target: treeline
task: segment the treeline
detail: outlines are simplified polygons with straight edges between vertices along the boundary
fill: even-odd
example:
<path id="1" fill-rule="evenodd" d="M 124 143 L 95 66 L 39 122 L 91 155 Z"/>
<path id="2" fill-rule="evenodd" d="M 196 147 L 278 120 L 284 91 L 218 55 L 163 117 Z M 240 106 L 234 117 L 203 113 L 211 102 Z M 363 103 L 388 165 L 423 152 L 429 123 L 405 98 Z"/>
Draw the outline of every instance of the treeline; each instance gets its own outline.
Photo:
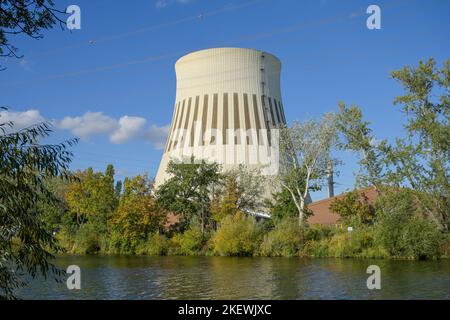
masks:
<path id="1" fill-rule="evenodd" d="M 51 210 L 46 209 L 45 221 L 55 232 L 62 252 L 76 254 L 132 254 L 155 255 L 221 255 L 226 256 L 329 257 L 392 258 L 429 259 L 445 257 L 448 244 L 445 233 L 441 232 L 432 221 L 423 217 L 415 203 L 414 191 L 407 189 L 390 190 L 382 189 L 375 204 L 371 204 L 362 192 L 354 191 L 332 203 L 332 210 L 342 215 L 342 227 L 299 224 L 296 210 L 284 206 L 290 199 L 284 190 L 276 193 L 272 203 L 261 203 L 260 195 L 265 180 L 255 172 L 242 167 L 226 174 L 220 174 L 220 167 L 215 164 L 179 164 L 171 162 L 168 169 L 177 177 L 171 179 L 155 193 L 152 187 L 152 182 L 145 174 L 125 179 L 121 189 L 121 181 L 114 185 L 112 164 L 108 166 L 105 172 L 95 172 L 91 169 L 75 173 L 76 179 L 70 183 L 51 183 L 54 192 L 61 197 L 60 206 Z M 274 219 L 258 221 L 246 212 L 258 209 L 263 204 L 271 209 Z M 168 212 L 177 216 L 177 222 L 168 225 Z M 347 226 L 352 226 L 355 231 L 347 232 Z"/>
<path id="2" fill-rule="evenodd" d="M 400 106 L 405 118 L 405 136 L 391 141 L 378 139 L 373 134 L 359 107 L 339 104 L 339 112 L 326 114 L 320 119 L 293 123 L 292 127 L 280 128 L 280 173 L 270 180 L 261 176 L 259 172 L 242 166 L 224 173 L 218 164 L 198 162 L 193 158 L 178 163 L 171 161 L 167 170 L 171 178 L 155 190 L 152 182 L 145 174 L 114 183 L 114 168 L 110 164 L 104 173 L 89 169 L 74 174 L 74 180 L 64 183 L 55 178 L 49 181 L 49 187 L 61 199 L 59 207 L 44 209 L 46 222 L 55 232 L 65 252 L 76 253 L 209 255 L 343 257 L 396 258 L 428 259 L 448 256 L 450 213 L 449 161 L 450 157 L 449 94 L 450 60 L 439 70 L 434 59 L 419 63 L 417 68 L 406 67 L 390 75 L 402 85 L 405 94 L 395 98 L 394 105 Z M 341 228 L 309 226 L 306 221 L 311 212 L 308 208 L 310 193 L 321 189 L 327 178 L 342 162 L 333 156 L 338 149 L 353 152 L 359 157 L 359 168 L 355 189 L 332 203 L 331 209 L 341 216 Z M 369 186 L 375 188 L 377 195 L 376 203 L 371 203 L 360 189 Z M 272 219 L 257 222 L 251 213 L 269 211 Z M 263 195 L 268 185 L 276 186 L 270 199 L 264 199 Z M 346 231 L 348 226 L 354 229 L 350 232 Z"/>

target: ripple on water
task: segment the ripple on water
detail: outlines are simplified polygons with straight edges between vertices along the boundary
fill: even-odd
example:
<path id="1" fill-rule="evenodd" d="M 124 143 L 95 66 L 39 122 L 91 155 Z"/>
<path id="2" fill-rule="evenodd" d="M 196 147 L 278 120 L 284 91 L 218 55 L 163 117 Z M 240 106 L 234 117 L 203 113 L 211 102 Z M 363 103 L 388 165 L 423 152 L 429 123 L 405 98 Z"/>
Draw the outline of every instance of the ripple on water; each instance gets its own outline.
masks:
<path id="1" fill-rule="evenodd" d="M 19 296 L 26 299 L 450 299 L 450 263 L 446 261 L 399 261 L 377 260 L 334 259 L 264 258 L 198 257 L 139 257 L 63 256 L 57 258 L 57 264 L 64 269 L 71 264 L 78 264 L 82 271 L 82 290 L 68 290 L 64 282 L 58 284 L 51 280 L 37 279 L 31 282 L 29 286 L 18 291 Z M 381 267 L 382 290 L 368 290 L 366 286 L 367 275 L 366 270 L 371 263 Z"/>

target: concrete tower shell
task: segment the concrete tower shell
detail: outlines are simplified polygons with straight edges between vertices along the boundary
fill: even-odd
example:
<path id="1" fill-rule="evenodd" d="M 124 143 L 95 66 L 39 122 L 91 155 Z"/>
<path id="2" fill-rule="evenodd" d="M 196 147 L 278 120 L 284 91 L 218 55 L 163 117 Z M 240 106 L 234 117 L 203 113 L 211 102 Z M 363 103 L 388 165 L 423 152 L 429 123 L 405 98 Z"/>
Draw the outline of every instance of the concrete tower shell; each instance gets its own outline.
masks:
<path id="1" fill-rule="evenodd" d="M 155 180 L 156 188 L 169 177 L 165 170 L 170 159 L 185 159 L 194 156 L 196 160 L 203 159 L 207 161 L 220 163 L 225 171 L 241 164 L 261 168 L 262 175 L 274 173 L 266 168 L 274 163 L 267 163 L 267 157 L 261 155 L 261 150 L 268 150 L 270 162 L 275 162 L 273 146 L 275 128 L 286 123 L 280 89 L 280 79 L 281 63 L 279 59 L 268 53 L 259 50 L 239 48 L 213 48 L 189 53 L 178 60 L 175 65 L 177 83 L 175 104 L 170 128 L 165 148 Z"/>

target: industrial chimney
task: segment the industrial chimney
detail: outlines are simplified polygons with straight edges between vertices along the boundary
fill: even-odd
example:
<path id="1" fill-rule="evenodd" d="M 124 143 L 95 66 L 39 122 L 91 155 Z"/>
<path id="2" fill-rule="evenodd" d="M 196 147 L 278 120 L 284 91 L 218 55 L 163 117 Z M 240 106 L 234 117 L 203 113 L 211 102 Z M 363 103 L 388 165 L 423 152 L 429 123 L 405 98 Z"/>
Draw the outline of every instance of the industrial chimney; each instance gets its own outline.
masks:
<path id="1" fill-rule="evenodd" d="M 333 175 L 334 177 L 333 167 L 333 163 L 330 161 L 328 161 L 327 167 L 327 171 L 328 189 L 328 196 L 329 198 L 334 197 L 334 180 Z"/>
<path id="2" fill-rule="evenodd" d="M 175 103 L 172 120 L 166 145 L 155 180 L 156 188 L 168 178 L 166 170 L 169 159 L 187 159 L 194 155 L 196 160 L 204 160 L 221 164 L 224 171 L 240 165 L 261 168 L 262 174 L 274 175 L 273 164 L 278 165 L 278 154 L 274 150 L 274 136 L 278 127 L 286 124 L 280 89 L 280 77 L 281 63 L 279 59 L 268 53 L 258 50 L 239 48 L 213 48 L 190 53 L 180 58 L 175 65 L 177 83 Z"/>

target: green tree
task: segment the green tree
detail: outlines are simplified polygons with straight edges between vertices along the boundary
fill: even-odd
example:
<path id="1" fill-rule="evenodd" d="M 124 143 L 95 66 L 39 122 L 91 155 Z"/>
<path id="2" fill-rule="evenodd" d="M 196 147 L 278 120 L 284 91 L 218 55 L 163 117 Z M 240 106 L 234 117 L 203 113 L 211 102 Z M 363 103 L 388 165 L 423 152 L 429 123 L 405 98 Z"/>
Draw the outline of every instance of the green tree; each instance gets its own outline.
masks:
<path id="1" fill-rule="evenodd" d="M 282 188 L 281 190 L 272 194 L 272 198 L 266 201 L 266 205 L 270 211 L 271 217 L 275 225 L 287 218 L 292 218 L 298 216 L 298 210 L 294 202 L 290 193 L 286 188 Z"/>
<path id="2" fill-rule="evenodd" d="M 70 181 L 65 180 L 58 177 L 50 177 L 45 179 L 44 183 L 48 191 L 52 193 L 59 201 L 55 203 L 49 203 L 45 201 L 39 201 L 38 206 L 39 210 L 43 213 L 43 221 L 47 224 L 49 229 L 54 231 L 58 231 L 61 227 L 63 225 L 67 223 L 68 209 L 67 204 L 65 201 L 65 195 L 67 191 Z"/>
<path id="3" fill-rule="evenodd" d="M 2 0 L 0 3 L 0 56 L 21 58 L 17 52 L 17 48 L 9 42 L 9 37 L 21 34 L 24 34 L 35 39 L 39 39 L 43 37 L 40 30 L 52 28 L 58 21 L 62 28 L 66 22 L 57 16 L 65 14 L 65 10 L 59 10 L 54 8 L 54 2 L 51 0 L 35 0 L 31 1 L 21 0 Z"/>
<path id="4" fill-rule="evenodd" d="M 108 229 L 107 222 L 113 213 L 117 204 L 114 192 L 114 183 L 112 175 L 113 169 L 110 164 L 108 174 L 104 174 L 100 172 L 94 172 L 91 167 L 82 172 L 75 173 L 77 180 L 69 185 L 66 195 L 66 200 L 70 212 L 79 228 L 83 223 L 89 223 L 94 226 L 98 233 L 102 235 L 107 234 Z"/>
<path id="5" fill-rule="evenodd" d="M 407 189 L 399 189 L 389 192 L 383 192 L 381 196 L 377 199 L 377 215 L 379 218 L 376 227 L 376 239 L 388 252 L 391 256 L 398 257 L 405 257 L 417 259 L 437 258 L 441 255 L 442 236 L 436 226 L 428 219 L 424 219 L 421 215 L 417 205 L 415 191 Z"/>
<path id="6" fill-rule="evenodd" d="M 212 240 L 214 247 L 214 251 L 220 255 L 225 256 L 248 256 L 253 255 L 260 244 L 262 235 L 260 226 L 252 216 L 248 216 L 240 212 L 237 213 L 237 214 L 225 217 L 219 229 L 215 234 Z"/>
<path id="7" fill-rule="evenodd" d="M 347 108 L 344 103 L 340 103 L 339 106 L 340 111 L 337 116 L 337 130 L 342 136 L 339 144 L 341 148 L 353 151 L 361 157 L 359 163 L 361 171 L 357 177 L 357 186 L 362 187 L 374 186 L 379 188 L 382 182 L 382 178 L 384 155 L 382 151 L 382 147 L 387 141 L 381 141 L 377 146 L 376 139 L 372 133 L 372 131 L 369 127 L 370 123 L 363 120 L 363 116 L 360 108 L 353 105 Z"/>
<path id="8" fill-rule="evenodd" d="M 213 163 L 209 164 L 202 160 L 200 163 L 195 163 L 193 156 L 188 163 L 178 163 L 170 161 L 167 168 L 167 173 L 172 177 L 157 189 L 157 201 L 163 208 L 176 214 L 180 215 L 182 227 L 187 228 L 196 220 L 200 222 L 203 234 L 205 227 L 209 222 L 212 196 L 214 186 L 218 185 L 221 176 L 219 172 L 220 168 L 219 164 Z"/>
<path id="9" fill-rule="evenodd" d="M 14 132 L 13 123 L 0 123 L 0 258 L 0 298 L 14 298 L 14 290 L 26 284 L 27 274 L 33 278 L 40 274 L 46 277 L 53 273 L 58 274 L 58 270 L 51 262 L 52 256 L 51 251 L 58 248 L 54 237 L 51 231 L 43 220 L 43 214 L 39 209 L 38 203 L 50 205 L 55 205 L 59 203 L 58 199 L 48 189 L 45 183 L 46 179 L 59 176 L 65 179 L 70 179 L 67 169 L 73 154 L 67 149 L 78 141 L 74 139 L 55 145 L 40 144 L 40 140 L 51 134 L 50 123 L 42 123 Z"/>
<path id="10" fill-rule="evenodd" d="M 281 128 L 280 141 L 280 179 L 282 187 L 289 191 L 298 212 L 298 221 L 301 226 L 304 222 L 307 214 L 307 204 L 310 200 L 309 191 L 320 189 L 329 171 L 330 163 L 336 164 L 335 160 L 331 158 L 331 152 L 337 142 L 335 119 L 336 118 L 334 114 L 329 113 L 324 115 L 322 119 L 318 120 L 312 120 L 301 122 L 295 122 L 291 128 Z"/>
<path id="11" fill-rule="evenodd" d="M 394 99 L 394 105 L 399 106 L 406 119 L 405 128 L 408 134 L 405 138 L 397 139 L 395 145 L 386 148 L 390 167 L 389 174 L 389 180 L 399 186 L 411 187 L 416 191 L 417 203 L 425 214 L 437 224 L 442 230 L 448 230 L 450 219 L 450 168 L 450 125 L 449 121 L 450 113 L 450 60 L 446 61 L 440 70 L 433 58 L 425 62 L 420 61 L 416 68 L 408 67 L 392 72 L 392 77 L 400 83 L 405 91 L 404 95 L 399 96 Z"/>
<path id="12" fill-rule="evenodd" d="M 236 168 L 228 171 L 223 174 L 221 178 L 221 182 L 215 191 L 212 207 L 213 218 L 216 222 L 220 222 L 226 215 L 233 215 L 238 212 L 251 212 L 257 210 L 261 210 L 263 205 L 263 199 L 264 187 L 267 186 L 267 182 L 257 169 L 250 169 L 243 165 L 240 165 Z"/>
<path id="13" fill-rule="evenodd" d="M 149 235 L 158 231 L 166 219 L 167 213 L 157 206 L 154 196 L 152 194 L 152 189 L 153 185 L 146 175 L 139 175 L 129 179 L 125 179 L 124 184 L 124 191 L 119 203 L 116 213 L 112 216 L 112 222 L 114 230 L 118 232 L 128 247 L 132 247 L 140 241 L 145 241 L 149 239 Z"/>
<path id="14" fill-rule="evenodd" d="M 114 192 L 116 199 L 120 199 L 121 193 L 122 193 L 122 189 L 123 185 L 121 180 L 118 180 L 115 185 Z"/>
<path id="15" fill-rule="evenodd" d="M 211 204 L 212 217 L 215 223 L 220 223 L 226 216 L 233 215 L 240 211 L 238 206 L 237 181 L 231 177 L 227 175 L 224 182 L 224 188 L 220 191 L 219 195 L 215 196 Z"/>
<path id="16" fill-rule="evenodd" d="M 375 210 L 374 206 L 370 203 L 368 198 L 363 191 L 355 190 L 348 192 L 341 198 L 337 198 L 332 202 L 330 206 L 330 210 L 335 213 L 339 214 L 345 223 L 360 226 L 364 224 L 368 224 L 372 223 L 375 217 Z"/>
<path id="17" fill-rule="evenodd" d="M 296 217 L 289 217 L 291 218 L 286 218 L 280 221 L 276 224 L 275 228 L 265 235 L 263 243 L 261 245 L 260 254 L 264 256 L 274 256 L 291 257 L 297 255 L 301 248 L 302 240 L 302 227 L 295 223 Z"/>

